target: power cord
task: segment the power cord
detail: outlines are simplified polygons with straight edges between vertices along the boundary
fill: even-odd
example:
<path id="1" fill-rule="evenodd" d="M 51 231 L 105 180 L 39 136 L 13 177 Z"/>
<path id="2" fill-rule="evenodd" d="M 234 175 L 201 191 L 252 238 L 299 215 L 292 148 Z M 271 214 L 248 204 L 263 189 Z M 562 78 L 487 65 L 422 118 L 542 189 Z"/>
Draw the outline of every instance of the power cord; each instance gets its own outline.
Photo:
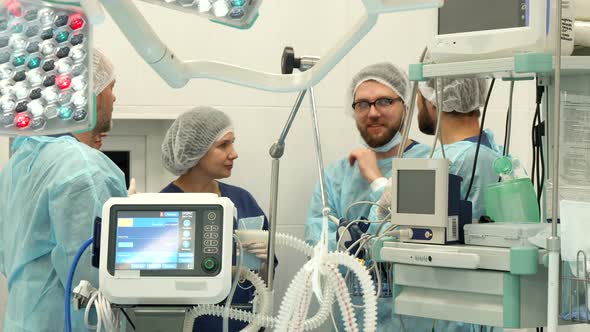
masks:
<path id="1" fill-rule="evenodd" d="M 540 210 L 540 202 L 543 191 L 545 178 L 545 161 L 543 147 L 543 136 L 545 136 L 545 122 L 541 120 L 541 103 L 545 89 L 544 86 L 537 85 L 536 94 L 536 105 L 531 134 L 533 154 L 533 158 L 531 175 L 531 179 L 534 186 L 536 182 L 537 192 L 536 190 L 538 206 Z"/>
<path id="2" fill-rule="evenodd" d="M 127 312 L 124 309 L 124 308 L 119 309 L 122 311 L 128 322 L 132 327 L 134 331 L 136 331 L 136 327 L 132 320 L 129 316 Z"/>
<path id="3" fill-rule="evenodd" d="M 471 177 L 468 189 L 466 194 L 464 200 L 468 200 L 468 198 L 471 192 L 475 176 L 477 164 L 483 133 L 485 122 L 488 107 L 490 99 L 495 83 L 496 79 L 494 78 L 491 82 L 487 97 L 485 102 L 480 129 L 477 145 Z"/>

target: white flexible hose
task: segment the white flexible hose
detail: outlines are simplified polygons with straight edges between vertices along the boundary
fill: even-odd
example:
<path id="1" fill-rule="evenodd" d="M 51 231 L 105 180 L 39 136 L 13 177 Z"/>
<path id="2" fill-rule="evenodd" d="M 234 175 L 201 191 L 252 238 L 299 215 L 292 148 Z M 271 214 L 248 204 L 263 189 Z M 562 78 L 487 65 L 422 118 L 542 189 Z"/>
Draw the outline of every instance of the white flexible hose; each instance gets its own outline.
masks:
<path id="1" fill-rule="evenodd" d="M 351 299 L 345 281 L 337 269 L 339 263 L 345 266 L 356 274 L 363 290 L 363 296 L 365 304 L 364 321 L 364 331 L 371 332 L 375 330 L 377 311 L 377 300 L 375 296 L 373 283 L 367 270 L 356 259 L 343 253 L 331 253 L 322 257 L 322 274 L 326 275 L 328 279 L 323 291 L 324 299 L 321 303 L 320 308 L 314 317 L 305 320 L 311 297 L 307 281 L 311 281 L 312 267 L 316 262 L 310 261 L 301 268 L 291 282 L 280 308 L 279 316 L 275 318 L 268 315 L 268 308 L 261 306 L 259 314 L 231 308 L 227 314 L 225 308 L 218 305 L 201 305 L 194 308 L 186 314 L 184 325 L 184 332 L 192 331 L 195 318 L 204 315 L 223 317 L 225 312 L 230 319 L 251 322 L 246 329 L 253 330 L 258 327 L 274 328 L 278 331 L 297 330 L 295 331 L 318 329 L 328 317 L 336 296 L 343 315 L 346 319 L 346 331 L 358 332 L 358 327 L 354 313 Z M 286 234 L 277 234 L 277 243 L 293 248 L 309 256 L 313 254 L 314 249 L 303 241 Z M 265 290 L 261 296 L 271 296 L 264 284 L 256 274 L 250 272 L 246 272 L 250 281 L 257 290 L 261 288 Z M 299 319 L 296 323 L 292 324 L 295 318 Z M 263 304 L 268 302 L 262 300 Z"/>
<path id="2" fill-rule="evenodd" d="M 208 304 L 206 305 L 199 305 L 186 313 L 183 330 L 185 332 L 191 332 L 193 328 L 194 320 L 201 316 L 207 315 L 219 317 L 223 317 L 225 311 L 225 307 L 217 305 Z M 246 322 L 251 322 L 266 327 L 272 327 L 274 324 L 274 317 L 265 316 L 242 310 L 233 308 L 229 310 L 229 319 L 238 320 Z"/>
<path id="3" fill-rule="evenodd" d="M 308 313 L 311 302 L 312 297 L 311 286 L 311 273 L 306 280 L 300 299 L 298 299 L 299 302 L 292 314 L 293 314 L 289 327 L 289 331 L 299 332 L 304 330 L 303 324 Z"/>
<path id="4" fill-rule="evenodd" d="M 351 297 L 347 286 L 344 278 L 336 267 L 332 267 L 332 271 L 329 275 L 333 276 L 334 281 L 331 281 L 332 284 L 336 289 L 337 298 L 341 312 L 341 315 L 344 321 L 345 325 L 345 330 L 349 332 L 354 332 L 358 331 L 358 326 Z"/>
<path id="5" fill-rule="evenodd" d="M 250 281 L 256 290 L 256 298 L 260 300 L 258 304 L 258 314 L 265 315 L 270 315 L 271 292 L 267 288 L 264 282 L 259 275 L 252 271 L 247 269 L 242 269 L 242 271 L 245 275 L 245 279 Z M 242 330 L 242 332 L 255 332 L 259 330 L 262 326 L 260 324 L 252 323 Z"/>
<path id="6" fill-rule="evenodd" d="M 311 282 L 312 270 L 308 267 L 311 261 L 307 263 L 300 269 L 292 280 L 281 303 L 278 317 L 276 321 L 275 331 L 287 331 L 291 318 L 293 312 L 298 300 L 300 300 L 302 295 L 306 291 L 308 281 Z"/>
<path id="7" fill-rule="evenodd" d="M 313 247 L 309 245 L 304 241 L 287 234 L 277 233 L 276 236 L 277 244 L 293 248 L 305 254 L 306 256 L 311 257 L 313 254 Z"/>
<path id="8" fill-rule="evenodd" d="M 85 316 L 84 314 L 86 328 L 90 330 L 96 330 L 97 332 L 101 332 L 103 328 L 108 332 L 116 332 L 121 330 L 120 311 L 112 312 L 111 304 L 102 294 L 98 289 L 91 293 L 90 298 L 85 310 Z M 92 326 L 89 322 L 89 318 L 90 310 L 94 305 L 97 317 L 97 324 Z"/>
<path id="9" fill-rule="evenodd" d="M 355 273 L 361 285 L 363 296 L 365 310 L 364 315 L 364 332 L 372 332 L 376 330 L 377 308 L 377 300 L 375 292 L 374 284 L 369 273 L 364 266 L 360 264 L 360 262 L 351 256 L 340 252 L 334 252 L 327 255 L 326 259 L 333 264 L 344 265 L 354 273 Z"/>
<path id="10" fill-rule="evenodd" d="M 230 308 L 228 317 L 231 319 L 250 322 L 250 324 L 241 331 L 257 331 L 264 326 L 269 326 L 268 323 L 272 324 L 272 317 L 268 317 L 270 308 L 271 294 L 268 290 L 264 282 L 255 272 L 242 268 L 240 273 L 243 273 L 246 279 L 250 281 L 256 290 L 257 295 L 261 300 L 258 315 L 243 310 L 231 309 Z M 183 331 L 188 332 L 192 332 L 195 319 L 201 316 L 208 315 L 223 317 L 226 309 L 225 306 L 215 305 L 200 305 L 187 312 L 185 316 Z M 247 314 L 252 315 L 253 319 L 242 319 L 242 314 Z"/>

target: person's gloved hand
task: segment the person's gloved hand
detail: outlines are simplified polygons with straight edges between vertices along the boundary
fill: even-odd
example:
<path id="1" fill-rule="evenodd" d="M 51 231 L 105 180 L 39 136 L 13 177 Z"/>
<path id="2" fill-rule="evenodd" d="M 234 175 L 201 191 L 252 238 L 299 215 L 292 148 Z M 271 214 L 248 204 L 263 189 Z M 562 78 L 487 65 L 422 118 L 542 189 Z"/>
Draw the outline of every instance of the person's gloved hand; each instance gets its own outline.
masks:
<path id="1" fill-rule="evenodd" d="M 377 156 L 375 152 L 369 149 L 361 148 L 352 151 L 349 156 L 349 162 L 351 167 L 357 162 L 359 168 L 362 176 L 367 180 L 369 184 L 375 180 L 383 176 L 378 166 Z"/>
<path id="2" fill-rule="evenodd" d="M 131 178 L 128 190 L 128 196 L 130 196 L 139 193 L 136 189 L 136 182 L 135 178 Z"/>
<path id="3" fill-rule="evenodd" d="M 388 216 L 390 212 L 390 208 L 392 200 L 392 178 L 389 178 L 385 187 L 383 193 L 381 197 L 377 202 L 378 206 L 377 207 L 377 216 L 378 220 L 382 220 Z M 387 209 L 380 208 L 382 207 Z"/>
<path id="4" fill-rule="evenodd" d="M 267 247 L 266 243 L 262 242 L 254 242 L 252 243 L 244 244 L 243 246 L 244 250 L 245 250 L 250 253 L 256 255 L 257 258 L 262 260 L 263 265 L 267 263 L 268 257 Z"/>

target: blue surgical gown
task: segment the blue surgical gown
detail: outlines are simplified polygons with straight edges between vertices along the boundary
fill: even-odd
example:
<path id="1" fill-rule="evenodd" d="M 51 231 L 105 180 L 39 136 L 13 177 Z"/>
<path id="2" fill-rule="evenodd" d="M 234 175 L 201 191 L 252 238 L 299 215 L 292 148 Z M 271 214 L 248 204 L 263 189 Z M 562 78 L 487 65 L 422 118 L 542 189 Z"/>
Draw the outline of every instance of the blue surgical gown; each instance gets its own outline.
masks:
<path id="1" fill-rule="evenodd" d="M 4 331 L 43 331 L 52 332 L 64 330 L 64 294 L 68 271 L 77 251 L 84 241 L 92 236 L 94 218 L 102 215 L 102 207 L 108 198 L 115 196 L 127 196 L 124 175 L 111 160 L 102 153 L 79 142 L 71 136 L 58 137 L 17 137 L 12 147 L 13 155 L 0 173 L 0 264 L 0 272 L 7 277 L 9 294 L 4 326 Z M 87 280 L 98 287 L 98 270 L 91 267 L 90 253 L 86 251 L 79 263 L 73 285 L 77 285 L 80 280 Z M 81 311 L 72 313 L 72 327 L 75 332 L 85 330 Z"/>
<path id="2" fill-rule="evenodd" d="M 347 157 L 326 168 L 324 176 L 326 193 L 328 197 L 328 205 L 331 210 L 331 214 L 339 218 L 346 218 L 346 212 L 349 205 L 355 202 L 362 201 L 377 202 L 383 193 L 383 189 L 373 192 L 367 180 L 361 174 L 357 165 L 351 166 Z M 322 227 L 322 212 L 323 208 L 319 184 L 317 184 L 313 194 L 305 227 L 305 241 L 312 246 L 318 243 Z M 404 158 L 422 158 L 427 157 L 430 151 L 430 147 L 424 144 L 414 143 L 403 153 Z M 368 204 L 362 204 L 351 208 L 348 216 L 350 220 L 355 220 L 363 217 L 368 218 L 372 206 Z M 378 160 L 378 165 L 384 177 L 391 178 L 393 158 Z M 329 229 L 328 238 L 330 251 L 334 251 L 336 247 L 336 226 L 333 222 L 329 222 Z"/>
<path id="3" fill-rule="evenodd" d="M 368 201 L 375 202 L 381 197 L 383 189 L 373 192 L 368 182 L 361 174 L 357 164 L 351 167 L 347 157 L 327 168 L 325 172 L 325 180 L 329 206 L 332 214 L 339 218 L 345 218 L 346 211 L 349 205 L 358 201 Z M 315 189 L 310 206 L 307 222 L 305 226 L 305 241 L 313 246 L 318 243 L 322 227 L 322 212 L 323 208 L 319 183 Z M 392 297 L 380 297 L 378 301 L 378 331 L 400 331 L 400 324 L 397 315 L 392 315 Z M 431 148 L 426 145 L 414 143 L 404 151 L 404 157 L 411 158 L 420 158 L 427 157 Z M 368 218 L 371 206 L 367 204 L 351 208 L 348 216 L 350 220 Z M 392 164 L 394 157 L 378 160 L 378 165 L 384 177 L 390 177 L 392 172 Z M 329 247 L 332 252 L 336 247 L 336 226 L 333 222 L 329 222 Z M 355 314 L 362 322 L 362 311 L 356 309 Z M 335 316 L 340 317 L 339 309 L 336 309 Z M 361 299 L 354 297 L 355 302 Z M 359 324 L 360 330 L 362 330 L 362 324 Z"/>
<path id="4" fill-rule="evenodd" d="M 268 221 L 264 213 L 252 195 L 246 190 L 236 186 L 218 182 L 221 196 L 229 198 L 234 204 L 237 210 L 237 219 L 262 217 L 264 219 L 263 224 L 263 229 L 268 231 Z M 210 316 L 203 316 L 196 319 L 193 327 L 193 331 L 222 331 L 222 318 Z M 251 285 L 249 281 L 240 283 L 236 291 L 232 300 L 232 304 L 249 304 L 254 298 L 255 290 Z M 229 331 L 239 331 L 246 327 L 248 323 L 229 319 Z M 181 193 L 184 191 L 173 183 L 161 190 L 162 193 Z M 275 257 L 275 269 L 278 263 Z M 236 230 L 237 222 L 234 227 Z"/>
<path id="5" fill-rule="evenodd" d="M 468 198 L 472 203 L 472 219 L 478 219 L 485 214 L 484 201 L 484 191 L 486 186 L 498 182 L 499 175 L 495 173 L 493 165 L 495 160 L 502 156 L 502 148 L 498 146 L 494 140 L 493 133 L 489 130 L 485 130 L 483 134 L 479 152 L 475 175 L 472 188 Z M 445 155 L 451 161 L 449 173 L 463 177 L 461 185 L 461 194 L 463 199 L 468 190 L 472 176 L 473 166 L 477 147 L 478 135 L 455 143 L 444 145 Z M 434 154 L 434 158 L 442 158 L 442 152 L 440 147 L 437 147 Z"/>

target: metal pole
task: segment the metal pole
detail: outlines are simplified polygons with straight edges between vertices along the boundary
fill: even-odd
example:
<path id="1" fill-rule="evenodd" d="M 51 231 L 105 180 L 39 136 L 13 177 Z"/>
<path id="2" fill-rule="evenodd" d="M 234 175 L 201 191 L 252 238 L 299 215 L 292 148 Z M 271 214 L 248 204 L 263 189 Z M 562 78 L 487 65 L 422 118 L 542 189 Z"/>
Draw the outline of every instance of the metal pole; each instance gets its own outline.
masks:
<path id="1" fill-rule="evenodd" d="M 314 130 L 314 136 L 316 148 L 316 153 L 318 164 L 319 179 L 320 189 L 322 197 L 322 201 L 324 218 L 328 212 L 327 209 L 327 195 L 325 190 L 325 186 L 324 171 L 322 154 L 319 128 L 317 116 L 317 112 L 314 92 L 313 88 L 309 88 L 311 106 L 312 118 L 312 122 Z"/>
<path id="2" fill-rule="evenodd" d="M 299 110 L 307 90 L 303 90 L 299 94 L 286 123 L 279 138 L 271 147 L 269 151 L 270 156 L 273 158 L 272 163 L 270 197 L 269 222 L 268 255 L 268 262 L 267 281 L 268 289 L 272 292 L 274 281 L 274 272 L 275 262 L 274 262 L 276 239 L 276 232 L 278 209 L 278 187 L 279 181 L 280 159 L 284 153 L 285 143 L 285 139 L 288 134 L 292 124 Z"/>
<path id="3" fill-rule="evenodd" d="M 559 273 L 560 251 L 560 239 L 557 233 L 558 212 L 559 196 L 558 198 L 559 186 L 559 163 L 560 139 L 561 87 L 561 33 L 562 11 L 562 0 L 556 0 L 556 11 L 554 19 L 555 28 L 555 53 L 554 62 L 555 66 L 554 85 L 554 108 L 553 113 L 554 129 L 553 170 L 552 213 L 552 235 L 547 240 L 547 248 L 549 253 L 548 298 L 548 307 L 547 312 L 549 332 L 556 332 L 558 327 Z"/>
<path id="4" fill-rule="evenodd" d="M 398 152 L 397 158 L 401 158 L 405 149 L 405 145 L 408 139 L 411 125 L 413 117 L 414 110 L 416 102 L 416 97 L 418 89 L 418 82 L 414 81 L 412 84 L 412 88 L 410 97 L 409 106 L 404 113 L 403 123 L 403 131 L 402 142 L 399 147 Z M 424 62 L 428 48 L 425 47 L 420 57 L 420 63 Z M 408 103 L 407 99 L 405 102 Z"/>

